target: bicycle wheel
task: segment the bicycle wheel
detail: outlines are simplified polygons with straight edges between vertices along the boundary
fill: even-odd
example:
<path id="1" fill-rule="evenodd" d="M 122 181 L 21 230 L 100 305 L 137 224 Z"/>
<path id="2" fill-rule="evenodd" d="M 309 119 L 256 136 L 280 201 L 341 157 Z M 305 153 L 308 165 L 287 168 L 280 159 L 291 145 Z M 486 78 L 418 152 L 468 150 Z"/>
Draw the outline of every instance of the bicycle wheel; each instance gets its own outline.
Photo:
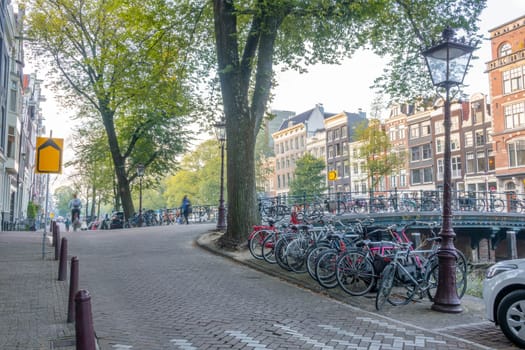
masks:
<path id="1" fill-rule="evenodd" d="M 275 246 L 277 238 L 277 236 L 275 232 L 273 234 L 268 236 L 263 242 L 261 249 L 261 255 L 263 259 L 267 262 L 271 264 L 275 264 L 276 263 L 275 256 Z"/>
<path id="2" fill-rule="evenodd" d="M 299 273 L 303 273 L 307 271 L 306 264 L 306 254 L 308 250 L 309 246 L 309 242 L 307 238 L 301 237 L 296 239 L 295 239 L 288 244 L 285 251 L 287 264 L 293 272 Z"/>
<path id="3" fill-rule="evenodd" d="M 456 288 L 457 296 L 461 299 L 464 295 L 466 291 L 467 287 L 467 278 L 468 268 L 467 261 L 463 253 L 456 248 Z M 430 301 L 434 301 L 437 289 L 437 285 L 439 280 L 439 266 L 437 253 L 436 253 L 430 257 L 427 263 L 427 270 L 425 279 L 429 285 L 427 292 Z"/>
<path id="4" fill-rule="evenodd" d="M 393 283 L 392 284 L 391 290 L 387 298 L 386 298 L 389 303 L 394 306 L 405 305 L 409 303 L 413 299 L 417 289 L 416 282 L 409 279 L 403 277 L 407 272 L 402 269 L 404 268 L 400 265 L 397 265 L 395 270 Z"/>
<path id="5" fill-rule="evenodd" d="M 393 263 L 387 265 L 381 274 L 381 277 L 379 283 L 379 287 L 376 296 L 375 302 L 375 306 L 378 311 L 383 307 L 389 296 L 393 285 L 395 272 L 395 267 Z"/>
<path id="6" fill-rule="evenodd" d="M 485 201 L 483 200 L 476 200 L 475 206 L 475 210 L 479 212 L 485 211 Z"/>
<path id="7" fill-rule="evenodd" d="M 316 265 L 316 272 L 317 280 L 322 287 L 326 288 L 334 288 L 338 284 L 335 271 L 337 262 L 338 253 L 336 249 L 329 249 L 320 256 Z"/>
<path id="8" fill-rule="evenodd" d="M 499 199 L 495 199 L 493 203 L 493 210 L 496 212 L 501 212 L 505 209 L 505 205 L 503 201 Z"/>
<path id="9" fill-rule="evenodd" d="M 360 214 L 367 212 L 368 208 L 367 209 L 367 204 L 363 202 L 364 203 L 357 204 L 356 202 L 352 208 L 352 209 L 355 213 Z"/>
<path id="10" fill-rule="evenodd" d="M 351 251 L 344 254 L 338 259 L 336 267 L 336 276 L 338 283 L 343 290 L 351 295 L 359 296 L 368 293 L 374 285 L 376 279 L 372 262 L 367 257 L 365 254 L 359 251 Z"/>
<path id="11" fill-rule="evenodd" d="M 249 250 L 253 257 L 259 260 L 263 260 L 262 249 L 264 240 L 268 237 L 268 236 L 273 234 L 273 232 L 268 230 L 259 230 L 250 235 L 251 236 L 248 242 L 248 244 Z"/>
<path id="12" fill-rule="evenodd" d="M 291 269 L 288 264 L 286 256 L 286 249 L 288 245 L 293 239 L 293 238 L 288 236 L 284 236 L 277 240 L 275 244 L 274 253 L 275 260 L 278 265 L 282 268 L 287 271 L 291 271 Z"/>
<path id="13" fill-rule="evenodd" d="M 310 250 L 310 251 L 307 256 L 306 262 L 307 268 L 307 270 L 309 274 L 313 279 L 317 281 L 316 268 L 317 263 L 318 259 L 321 255 L 324 252 L 331 248 L 326 244 L 321 244 L 314 248 Z"/>

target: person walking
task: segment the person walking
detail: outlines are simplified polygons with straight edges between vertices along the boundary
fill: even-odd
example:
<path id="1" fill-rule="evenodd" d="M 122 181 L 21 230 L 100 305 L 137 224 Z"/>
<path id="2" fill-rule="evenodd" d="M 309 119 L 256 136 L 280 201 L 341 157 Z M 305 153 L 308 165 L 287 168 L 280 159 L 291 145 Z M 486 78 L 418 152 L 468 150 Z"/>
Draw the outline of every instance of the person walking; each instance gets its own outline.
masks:
<path id="1" fill-rule="evenodd" d="M 65 220 L 66 233 L 67 232 L 69 232 L 70 226 L 70 220 L 68 215 Z"/>
<path id="2" fill-rule="evenodd" d="M 184 195 L 181 206 L 181 210 L 183 217 L 183 223 L 189 224 L 188 216 L 189 216 L 190 213 L 191 215 L 192 209 L 191 203 L 187 195 Z"/>

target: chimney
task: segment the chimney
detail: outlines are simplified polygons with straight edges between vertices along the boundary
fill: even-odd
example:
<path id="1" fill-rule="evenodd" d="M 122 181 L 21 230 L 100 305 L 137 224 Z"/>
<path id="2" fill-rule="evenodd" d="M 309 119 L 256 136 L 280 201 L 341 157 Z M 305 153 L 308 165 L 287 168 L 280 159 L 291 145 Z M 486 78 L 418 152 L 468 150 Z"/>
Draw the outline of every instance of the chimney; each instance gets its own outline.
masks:
<path id="1" fill-rule="evenodd" d="M 316 107 L 321 113 L 324 117 L 324 108 L 322 103 L 318 103 L 317 102 Z"/>

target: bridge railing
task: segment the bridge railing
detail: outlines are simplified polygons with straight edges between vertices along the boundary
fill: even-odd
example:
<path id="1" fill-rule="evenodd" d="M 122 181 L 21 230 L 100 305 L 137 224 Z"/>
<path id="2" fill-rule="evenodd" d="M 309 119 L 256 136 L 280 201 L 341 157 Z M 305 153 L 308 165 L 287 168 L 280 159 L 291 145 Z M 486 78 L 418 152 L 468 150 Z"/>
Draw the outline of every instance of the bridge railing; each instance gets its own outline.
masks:
<path id="1" fill-rule="evenodd" d="M 439 190 L 420 190 L 400 191 L 394 190 L 369 193 L 355 192 L 338 192 L 327 195 L 313 196 L 306 193 L 300 196 L 259 197 L 259 210 L 263 216 L 270 216 L 274 214 L 289 214 L 294 212 L 306 215 L 324 213 L 342 214 L 347 213 L 358 213 L 411 212 L 437 212 L 442 210 L 443 204 L 443 192 Z M 525 213 L 525 199 L 523 194 L 507 192 L 483 191 L 479 192 L 471 191 L 452 191 L 452 211 L 491 212 Z"/>

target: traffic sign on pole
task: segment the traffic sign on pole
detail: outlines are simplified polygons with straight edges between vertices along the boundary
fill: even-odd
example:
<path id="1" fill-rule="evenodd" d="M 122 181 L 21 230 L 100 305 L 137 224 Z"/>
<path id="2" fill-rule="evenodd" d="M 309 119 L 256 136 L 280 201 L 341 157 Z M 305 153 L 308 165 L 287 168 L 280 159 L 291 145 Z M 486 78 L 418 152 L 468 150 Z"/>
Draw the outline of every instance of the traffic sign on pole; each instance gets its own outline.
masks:
<path id="1" fill-rule="evenodd" d="M 53 138 L 37 137 L 36 144 L 36 166 L 35 173 L 62 173 L 62 163 L 63 143 L 63 139 Z"/>

